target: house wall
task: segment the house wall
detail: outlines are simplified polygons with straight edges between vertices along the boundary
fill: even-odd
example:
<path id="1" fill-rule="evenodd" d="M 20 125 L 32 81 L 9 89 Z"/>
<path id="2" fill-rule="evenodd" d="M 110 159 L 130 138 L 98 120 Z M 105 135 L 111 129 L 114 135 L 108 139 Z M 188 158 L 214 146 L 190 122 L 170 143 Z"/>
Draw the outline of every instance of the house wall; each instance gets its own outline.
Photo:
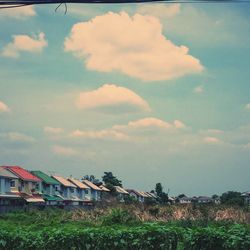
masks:
<path id="1" fill-rule="evenodd" d="M 17 192 L 20 191 L 18 192 L 23 192 L 28 194 L 32 194 L 32 190 L 37 190 L 37 185 L 36 187 L 37 183 L 35 182 L 28 181 L 24 181 L 22 180 L 19 179 L 15 180 L 15 187 L 11 187 L 11 191 Z"/>
<path id="2" fill-rule="evenodd" d="M 1 177 L 0 178 L 0 193 L 2 194 L 6 194 L 4 193 L 10 192 L 10 180 L 9 178 Z"/>

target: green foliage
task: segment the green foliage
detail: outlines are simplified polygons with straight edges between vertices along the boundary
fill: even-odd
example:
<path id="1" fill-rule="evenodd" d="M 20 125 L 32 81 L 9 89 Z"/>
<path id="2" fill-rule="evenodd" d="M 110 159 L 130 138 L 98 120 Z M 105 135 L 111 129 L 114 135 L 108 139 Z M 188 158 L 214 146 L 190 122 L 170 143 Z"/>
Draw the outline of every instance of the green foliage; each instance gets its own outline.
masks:
<path id="1" fill-rule="evenodd" d="M 168 202 L 168 194 L 164 192 L 163 193 L 163 188 L 161 183 L 157 183 L 155 189 L 155 191 L 158 197 L 158 201 L 163 204 L 169 203 Z"/>
<path id="2" fill-rule="evenodd" d="M 114 176 L 112 172 L 104 172 L 104 176 L 102 177 L 103 181 L 106 185 L 109 184 L 109 185 L 118 186 L 122 187 L 122 181 L 117 179 L 118 178 Z"/>
<path id="3" fill-rule="evenodd" d="M 211 222 L 204 225 L 203 221 L 187 220 L 179 221 L 168 223 L 139 223 L 126 209 L 112 209 L 109 215 L 103 217 L 103 221 L 102 225 L 91 224 L 87 225 L 82 221 L 74 221 L 71 217 L 72 213 L 59 210 L 50 210 L 41 212 L 35 211 L 27 213 L 13 213 L 0 216 L 0 250 L 69 250 L 103 250 L 110 249 L 119 250 L 131 249 L 146 250 L 150 249 L 183 250 L 246 250 L 250 249 L 250 226 L 242 224 L 235 224 L 227 222 Z M 160 213 L 160 205 L 151 208 L 150 213 L 156 215 Z"/>
<path id="4" fill-rule="evenodd" d="M 132 224 L 137 221 L 136 220 L 136 219 L 129 211 L 119 208 L 115 208 L 111 210 L 110 214 L 106 216 L 103 219 L 103 223 L 101 224 L 106 225 L 123 224 Z"/>
<path id="5" fill-rule="evenodd" d="M 230 191 L 227 192 L 222 194 L 220 198 L 221 199 L 221 203 L 223 204 L 230 205 L 234 205 L 243 206 L 244 204 L 244 198 L 242 197 L 240 192 Z"/>

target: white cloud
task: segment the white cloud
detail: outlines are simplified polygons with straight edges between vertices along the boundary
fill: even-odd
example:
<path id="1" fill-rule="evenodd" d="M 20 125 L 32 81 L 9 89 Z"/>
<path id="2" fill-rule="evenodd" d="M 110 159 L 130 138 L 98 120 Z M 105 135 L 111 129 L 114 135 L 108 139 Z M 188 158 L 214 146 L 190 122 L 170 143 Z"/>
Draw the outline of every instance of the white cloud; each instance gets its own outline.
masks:
<path id="1" fill-rule="evenodd" d="M 173 124 L 162 120 L 157 118 L 151 117 L 147 117 L 145 118 L 133 121 L 131 121 L 126 125 L 115 125 L 114 124 L 113 129 L 117 130 L 132 129 L 140 130 L 147 129 L 167 130 L 172 130 L 184 128 L 187 126 L 185 124 L 178 120 L 174 120 Z"/>
<path id="2" fill-rule="evenodd" d="M 135 128 L 155 127 L 163 129 L 168 129 L 172 127 L 173 126 L 169 123 L 156 118 L 150 117 L 147 118 L 144 118 L 136 121 L 132 121 L 128 123 L 128 127 Z"/>
<path id="3" fill-rule="evenodd" d="M 180 11 L 180 4 L 170 4 L 170 5 L 163 3 L 164 4 L 159 3 L 157 4 L 145 4 L 139 5 L 138 10 L 137 8 L 137 13 L 141 13 L 140 14 L 153 16 L 165 19 L 166 18 L 170 18 L 176 16 Z"/>
<path id="4" fill-rule="evenodd" d="M 22 142 L 34 142 L 35 140 L 34 138 L 25 134 L 20 133 L 16 132 L 10 132 L 5 135 L 5 137 L 11 141 Z"/>
<path id="5" fill-rule="evenodd" d="M 44 127 L 44 133 L 52 135 L 50 134 L 58 135 L 56 134 L 60 134 L 65 131 L 63 130 L 65 129 L 60 128 L 50 127 L 51 126 L 48 126 Z"/>
<path id="6" fill-rule="evenodd" d="M 98 139 L 103 139 L 122 140 L 128 140 L 129 138 L 126 134 L 112 129 L 107 129 L 109 130 L 76 130 L 72 132 L 71 136 L 75 138 L 81 138 Z"/>
<path id="7" fill-rule="evenodd" d="M 55 146 L 52 146 L 52 150 L 55 154 L 67 156 L 74 156 L 79 154 L 80 153 L 76 150 L 70 147 L 66 147 L 57 145 L 53 145 Z"/>
<path id="8" fill-rule="evenodd" d="M 106 84 L 101 87 L 95 90 L 90 91 L 86 92 L 81 92 L 76 102 L 77 107 L 84 109 L 92 109 L 96 108 L 111 107 L 109 108 L 123 106 L 133 107 L 133 109 L 138 109 L 146 111 L 150 110 L 148 103 L 144 100 L 138 95 L 134 92 L 127 88 L 114 85 L 115 84 Z"/>
<path id="9" fill-rule="evenodd" d="M 40 53 L 43 49 L 45 47 L 49 44 L 47 42 L 45 39 L 45 34 L 41 32 L 38 36 L 31 36 L 33 37 L 26 35 L 14 35 L 13 38 L 13 42 L 10 43 L 5 46 L 2 52 L 2 55 L 6 57 L 18 58 L 20 56 L 20 52 Z"/>
<path id="10" fill-rule="evenodd" d="M 6 112 L 10 111 L 9 107 L 3 102 L 0 101 L 0 113 L 5 112 Z"/>
<path id="11" fill-rule="evenodd" d="M 202 86 L 198 86 L 194 88 L 193 92 L 199 94 L 204 92 L 204 88 Z"/>
<path id="12" fill-rule="evenodd" d="M 175 127 L 178 129 L 186 128 L 186 125 L 182 122 L 178 120 L 175 120 L 174 123 Z"/>
<path id="13" fill-rule="evenodd" d="M 246 110 L 250 110 L 250 103 L 246 104 L 245 108 Z"/>
<path id="14" fill-rule="evenodd" d="M 188 54 L 189 50 L 186 46 L 177 46 L 165 37 L 162 33 L 162 25 L 158 19 L 154 17 L 136 14 L 131 18 L 125 11 L 118 14 L 111 12 L 101 16 L 98 16 L 87 22 L 76 23 L 72 28 L 71 33 L 65 40 L 65 52 L 71 52 L 77 57 L 86 61 L 86 67 L 90 70 L 94 70 L 104 72 L 118 71 L 129 76 L 137 78 L 146 81 L 151 81 L 168 80 L 186 75 L 190 73 L 198 73 L 202 71 L 203 67 L 198 59 Z"/>
<path id="15" fill-rule="evenodd" d="M 0 17 L 8 17 L 16 19 L 26 19 L 30 17 L 32 17 L 36 15 L 36 13 L 34 9 L 34 6 L 23 6 L 23 7 L 7 9 L 3 9 L 2 8 Z"/>
<path id="16" fill-rule="evenodd" d="M 218 138 L 214 137 L 205 137 L 204 140 L 205 143 L 211 144 L 215 144 L 221 142 Z"/>

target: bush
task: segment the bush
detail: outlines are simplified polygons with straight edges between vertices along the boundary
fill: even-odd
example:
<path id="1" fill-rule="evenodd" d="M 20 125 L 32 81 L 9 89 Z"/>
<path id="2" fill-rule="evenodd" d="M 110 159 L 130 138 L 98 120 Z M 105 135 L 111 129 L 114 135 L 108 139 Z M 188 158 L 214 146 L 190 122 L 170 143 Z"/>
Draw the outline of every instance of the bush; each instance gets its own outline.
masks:
<path id="1" fill-rule="evenodd" d="M 127 211 L 127 210 L 119 208 L 116 208 L 112 209 L 109 215 L 105 216 L 104 216 L 103 220 L 102 225 L 106 225 L 121 224 L 131 224 L 137 222 L 137 221 L 136 217 Z"/>

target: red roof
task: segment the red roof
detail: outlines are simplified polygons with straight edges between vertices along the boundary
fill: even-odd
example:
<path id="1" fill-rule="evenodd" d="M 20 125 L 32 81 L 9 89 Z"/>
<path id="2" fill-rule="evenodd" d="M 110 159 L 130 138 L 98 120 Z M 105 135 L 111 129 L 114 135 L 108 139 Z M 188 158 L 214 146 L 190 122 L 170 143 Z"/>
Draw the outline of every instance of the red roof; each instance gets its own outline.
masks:
<path id="1" fill-rule="evenodd" d="M 41 180 L 37 177 L 32 174 L 28 171 L 18 166 L 2 166 L 5 168 L 9 170 L 16 175 L 21 179 L 25 181 L 29 181 L 40 182 Z"/>

